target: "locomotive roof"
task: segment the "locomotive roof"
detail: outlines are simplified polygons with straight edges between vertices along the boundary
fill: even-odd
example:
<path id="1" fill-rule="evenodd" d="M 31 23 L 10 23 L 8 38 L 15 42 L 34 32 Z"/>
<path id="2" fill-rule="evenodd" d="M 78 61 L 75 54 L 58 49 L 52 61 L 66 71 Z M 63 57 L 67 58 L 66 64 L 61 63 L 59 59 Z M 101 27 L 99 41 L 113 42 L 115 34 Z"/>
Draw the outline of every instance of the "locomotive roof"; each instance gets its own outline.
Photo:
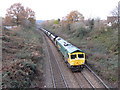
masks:
<path id="1" fill-rule="evenodd" d="M 71 44 L 60 37 L 59 36 L 56 40 L 66 49 L 69 53 L 79 52 L 83 52 L 83 51 Z"/>

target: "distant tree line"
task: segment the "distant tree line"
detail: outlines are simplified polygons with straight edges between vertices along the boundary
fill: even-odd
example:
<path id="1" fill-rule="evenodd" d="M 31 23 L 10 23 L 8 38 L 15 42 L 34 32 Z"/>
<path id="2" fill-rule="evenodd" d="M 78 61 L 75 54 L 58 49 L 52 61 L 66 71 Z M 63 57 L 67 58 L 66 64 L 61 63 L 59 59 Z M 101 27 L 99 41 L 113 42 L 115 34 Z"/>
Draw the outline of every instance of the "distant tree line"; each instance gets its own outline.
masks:
<path id="1" fill-rule="evenodd" d="M 108 27 L 110 27 L 108 21 L 110 20 L 106 19 L 108 20 L 102 20 L 98 17 L 94 18 L 89 18 L 85 20 L 84 21 L 84 17 L 83 14 L 77 11 L 78 10 L 73 10 L 75 11 L 72 11 L 60 20 L 61 19 L 53 20 L 47 20 L 47 21 L 42 23 L 41 26 L 46 28 L 48 29 L 52 28 L 50 29 L 55 29 L 59 27 L 60 30 L 63 30 L 68 31 L 66 30 L 71 31 L 74 29 L 78 30 L 77 29 L 85 28 L 87 30 L 91 30 L 89 31 L 94 30 L 102 30 Z M 117 20 L 115 21 L 119 21 L 117 23 L 113 22 L 113 25 L 112 23 L 111 28 L 115 28 L 114 29 L 118 27 L 119 25 L 120 27 L 120 14 L 119 16 L 120 8 L 120 4 L 118 8 L 117 6 L 114 10 L 111 11 L 112 16 L 110 17 L 117 17 Z"/>
<path id="2" fill-rule="evenodd" d="M 73 24 L 79 25 L 77 26 L 81 25 L 79 26 L 84 27 L 85 23 L 87 27 L 88 26 L 90 30 L 94 29 L 95 20 L 93 19 L 88 19 L 88 21 L 86 20 L 84 20 L 84 18 L 83 14 L 77 11 L 78 10 L 73 10 L 75 11 L 72 11 L 64 17 L 63 17 L 61 21 L 60 19 L 54 20 L 47 20 L 46 22 L 42 23 L 43 28 L 45 26 L 49 28 L 53 25 L 53 29 L 56 27 L 60 26 L 63 27 L 61 28 L 65 30 L 69 30 L 73 29 L 73 26 L 72 28 Z"/>

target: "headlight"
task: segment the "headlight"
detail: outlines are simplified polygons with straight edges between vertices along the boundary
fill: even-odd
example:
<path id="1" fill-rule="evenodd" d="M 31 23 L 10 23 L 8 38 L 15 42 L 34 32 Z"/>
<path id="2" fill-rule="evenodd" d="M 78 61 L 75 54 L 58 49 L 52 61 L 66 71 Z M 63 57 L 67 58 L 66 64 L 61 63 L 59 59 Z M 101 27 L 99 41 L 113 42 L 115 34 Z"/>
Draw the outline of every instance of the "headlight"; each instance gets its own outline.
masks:
<path id="1" fill-rule="evenodd" d="M 70 62 L 72 61 L 71 59 Z"/>
<path id="2" fill-rule="evenodd" d="M 74 65 L 74 62 L 72 62 L 71 65 Z"/>
<path id="3" fill-rule="evenodd" d="M 82 64 L 84 64 L 83 61 Z"/>

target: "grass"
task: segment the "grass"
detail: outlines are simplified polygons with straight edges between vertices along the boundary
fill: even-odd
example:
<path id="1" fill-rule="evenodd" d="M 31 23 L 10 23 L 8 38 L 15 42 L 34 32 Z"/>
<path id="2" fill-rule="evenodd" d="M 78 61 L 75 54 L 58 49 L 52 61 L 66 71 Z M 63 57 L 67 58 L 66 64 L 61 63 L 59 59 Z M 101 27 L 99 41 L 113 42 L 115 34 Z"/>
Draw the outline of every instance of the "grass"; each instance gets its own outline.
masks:
<path id="1" fill-rule="evenodd" d="M 2 32 L 3 34 L 2 43 L 3 41 L 2 46 L 3 46 L 2 49 L 3 53 L 2 51 L 3 60 L 2 58 L 3 63 L 2 70 L 2 87 L 5 88 L 25 88 L 36 87 L 35 85 L 33 86 L 34 83 L 32 83 L 33 81 L 37 79 L 37 80 L 41 80 L 43 71 L 42 72 L 43 64 L 43 53 L 42 44 L 43 42 L 42 37 L 36 29 L 35 27 L 28 29 L 29 28 L 18 27 L 17 30 L 13 30 L 3 29 Z"/>

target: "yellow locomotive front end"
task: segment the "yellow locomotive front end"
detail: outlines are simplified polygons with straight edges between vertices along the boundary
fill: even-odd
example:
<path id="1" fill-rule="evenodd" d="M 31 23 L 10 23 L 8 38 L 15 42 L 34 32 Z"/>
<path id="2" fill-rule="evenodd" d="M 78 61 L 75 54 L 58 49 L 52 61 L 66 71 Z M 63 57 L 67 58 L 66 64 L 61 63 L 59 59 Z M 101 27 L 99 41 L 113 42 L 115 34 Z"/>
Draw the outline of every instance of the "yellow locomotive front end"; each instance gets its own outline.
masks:
<path id="1" fill-rule="evenodd" d="M 68 62 L 71 69 L 77 70 L 78 69 L 83 69 L 85 62 L 85 53 L 80 52 L 77 52 L 69 54 Z"/>

